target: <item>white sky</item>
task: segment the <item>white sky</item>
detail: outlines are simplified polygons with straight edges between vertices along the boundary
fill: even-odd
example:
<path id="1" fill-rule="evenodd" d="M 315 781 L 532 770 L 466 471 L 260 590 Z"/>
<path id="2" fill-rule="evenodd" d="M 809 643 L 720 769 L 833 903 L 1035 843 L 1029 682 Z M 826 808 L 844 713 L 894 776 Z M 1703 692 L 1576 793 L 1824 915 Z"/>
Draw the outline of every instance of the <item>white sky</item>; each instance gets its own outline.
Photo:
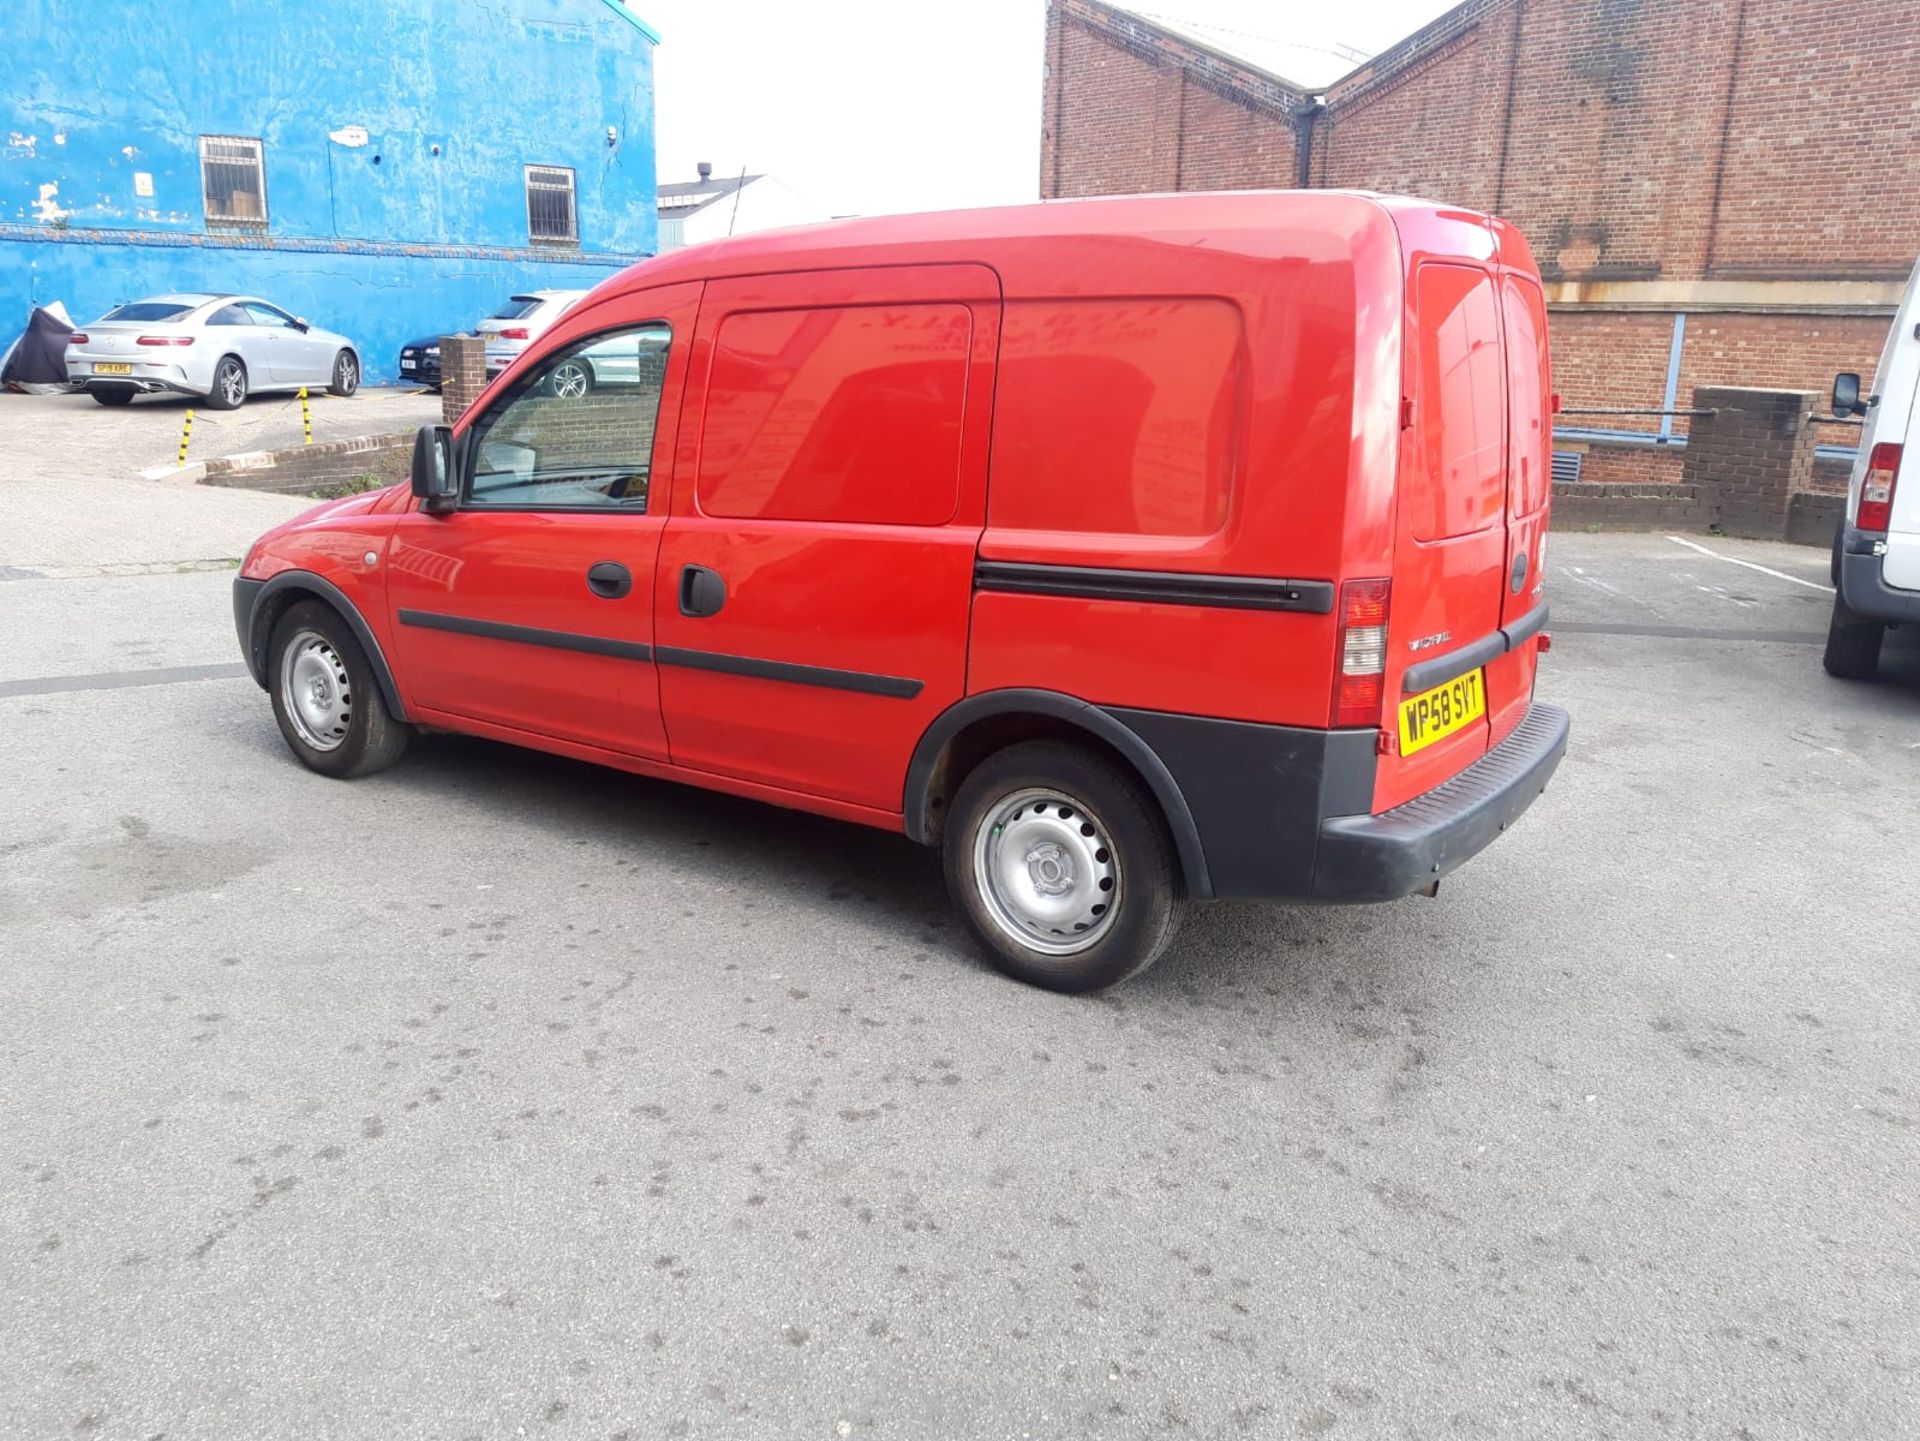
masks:
<path id="1" fill-rule="evenodd" d="M 747 171 L 775 175 L 827 215 L 879 213 L 1027 201 L 1037 198 L 1045 0 L 976 0 L 965 6 L 926 0 L 626 0 L 664 38 L 656 53 L 657 144 L 660 180 L 692 180 L 696 161 L 709 160 L 721 176 Z M 1142 0 L 1136 10 L 1307 86 L 1326 85 L 1353 66 L 1332 52 L 1343 46 L 1375 54 L 1451 7 L 1445 0 Z"/>

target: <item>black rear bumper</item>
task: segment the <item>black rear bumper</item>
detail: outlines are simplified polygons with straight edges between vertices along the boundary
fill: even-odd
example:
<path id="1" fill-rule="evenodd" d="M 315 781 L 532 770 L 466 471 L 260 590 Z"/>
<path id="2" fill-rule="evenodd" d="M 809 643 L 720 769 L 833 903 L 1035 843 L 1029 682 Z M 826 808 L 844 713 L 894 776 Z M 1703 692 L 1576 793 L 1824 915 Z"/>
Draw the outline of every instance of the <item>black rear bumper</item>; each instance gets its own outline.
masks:
<path id="1" fill-rule="evenodd" d="M 1840 599 L 1857 617 L 1895 622 L 1920 622 L 1920 592 L 1895 589 L 1884 580 L 1884 557 L 1874 553 L 1874 545 L 1883 538 L 1846 527 L 1836 557 L 1836 583 Z"/>
<path id="2" fill-rule="evenodd" d="M 1478 761 L 1439 786 L 1391 810 L 1377 814 L 1332 817 L 1322 822 L 1311 893 L 1316 899 L 1340 902 L 1380 901 L 1405 896 L 1434 883 L 1492 842 L 1516 820 L 1543 790 L 1564 755 L 1571 724 L 1566 710 L 1535 702 L 1515 730 Z"/>

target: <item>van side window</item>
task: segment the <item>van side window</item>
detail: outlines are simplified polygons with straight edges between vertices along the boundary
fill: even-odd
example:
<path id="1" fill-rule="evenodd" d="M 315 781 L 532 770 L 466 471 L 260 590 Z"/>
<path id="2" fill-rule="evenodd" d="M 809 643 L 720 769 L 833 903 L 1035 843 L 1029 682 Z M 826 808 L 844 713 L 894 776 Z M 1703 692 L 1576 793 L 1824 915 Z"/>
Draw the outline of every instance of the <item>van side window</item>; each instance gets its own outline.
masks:
<path id="1" fill-rule="evenodd" d="M 510 509 L 616 508 L 639 513 L 646 511 L 654 433 L 671 336 L 665 324 L 651 324 L 586 339 L 557 353 L 522 379 L 474 423 L 469 442 L 475 461 L 464 506 Z"/>
<path id="2" fill-rule="evenodd" d="M 1177 297 L 1151 300 L 1059 299 L 1009 302 L 1004 311 L 988 519 L 993 528 L 1175 536 L 1213 535 L 1227 523 L 1234 477 L 1237 417 L 1243 390 L 1243 326 L 1238 308 L 1221 299 Z"/>
<path id="3" fill-rule="evenodd" d="M 972 315 L 966 305 L 933 303 L 735 313 L 718 327 L 708 381 L 696 490 L 700 511 L 713 517 L 938 526 L 953 518 L 958 503 L 961 438 L 972 337 Z"/>
<path id="4" fill-rule="evenodd" d="M 1432 541 L 1478 532 L 1498 522 L 1505 502 L 1505 405 L 1498 305 L 1492 281 L 1485 272 L 1469 267 L 1427 263 L 1417 269 L 1415 427 L 1416 462 L 1405 482 L 1402 501 L 1411 507 L 1411 530 L 1417 541 Z"/>

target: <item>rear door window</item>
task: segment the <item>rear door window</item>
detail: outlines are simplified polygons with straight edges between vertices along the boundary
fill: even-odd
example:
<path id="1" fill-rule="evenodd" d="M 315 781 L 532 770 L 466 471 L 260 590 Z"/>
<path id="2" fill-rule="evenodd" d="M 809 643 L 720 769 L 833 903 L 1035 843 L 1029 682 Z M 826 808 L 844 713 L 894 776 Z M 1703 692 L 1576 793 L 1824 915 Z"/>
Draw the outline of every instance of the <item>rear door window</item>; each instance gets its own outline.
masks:
<path id="1" fill-rule="evenodd" d="M 1547 504 L 1551 487 L 1547 328 L 1544 301 L 1540 288 L 1530 281 L 1508 276 L 1503 283 L 1509 414 L 1508 482 L 1511 514 L 1516 518 L 1532 515 Z"/>
<path id="2" fill-rule="evenodd" d="M 724 518 L 934 526 L 948 522 L 957 508 L 961 441 L 972 340 L 972 313 L 964 304 L 905 304 L 743 312 L 727 316 L 717 331 L 709 374 L 696 487 L 701 513 Z"/>
<path id="3" fill-rule="evenodd" d="M 1427 263 L 1416 271 L 1415 396 L 1416 462 L 1404 496 L 1415 540 L 1435 541 L 1479 532 L 1501 522 L 1505 499 L 1506 408 L 1499 311 L 1493 282 L 1486 272 L 1470 267 Z"/>

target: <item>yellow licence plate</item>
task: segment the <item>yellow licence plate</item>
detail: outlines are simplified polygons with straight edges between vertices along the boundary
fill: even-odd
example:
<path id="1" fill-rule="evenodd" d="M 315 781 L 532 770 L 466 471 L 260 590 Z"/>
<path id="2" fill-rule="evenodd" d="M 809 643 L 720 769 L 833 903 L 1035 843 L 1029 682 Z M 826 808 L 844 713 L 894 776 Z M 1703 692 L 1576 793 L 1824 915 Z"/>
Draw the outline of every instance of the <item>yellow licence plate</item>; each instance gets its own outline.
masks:
<path id="1" fill-rule="evenodd" d="M 124 363 L 94 363 L 92 369 L 94 374 L 130 375 L 132 368 L 130 364 Z"/>
<path id="2" fill-rule="evenodd" d="M 1402 755 L 1411 754 L 1473 724 L 1485 716 L 1484 671 L 1478 669 L 1402 702 L 1399 709 L 1400 748 Z"/>

